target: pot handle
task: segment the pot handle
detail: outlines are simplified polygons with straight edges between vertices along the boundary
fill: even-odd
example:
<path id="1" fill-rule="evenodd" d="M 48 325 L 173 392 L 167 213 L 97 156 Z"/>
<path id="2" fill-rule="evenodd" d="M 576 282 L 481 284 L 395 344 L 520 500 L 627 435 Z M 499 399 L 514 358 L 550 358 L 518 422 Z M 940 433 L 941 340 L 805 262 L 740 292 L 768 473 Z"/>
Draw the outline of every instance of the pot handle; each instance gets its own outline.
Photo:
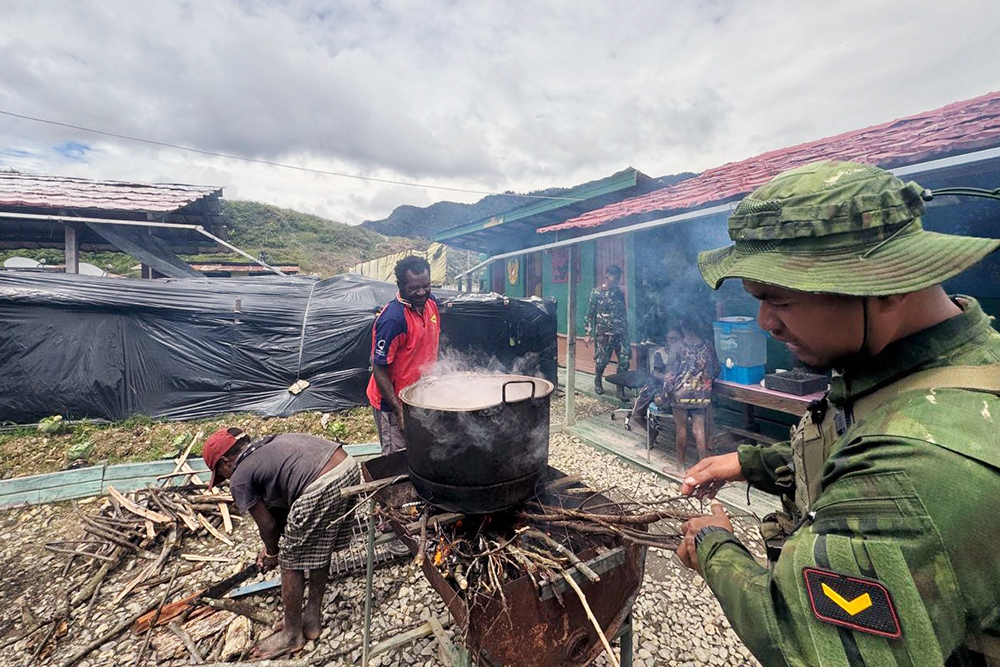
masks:
<path id="1" fill-rule="evenodd" d="M 506 396 L 506 390 L 509 385 L 516 384 L 524 384 L 526 383 L 531 385 L 531 393 L 530 398 L 534 400 L 535 396 L 536 386 L 534 382 L 530 380 L 515 380 L 503 383 L 502 388 L 502 403 L 507 404 L 508 402 Z"/>

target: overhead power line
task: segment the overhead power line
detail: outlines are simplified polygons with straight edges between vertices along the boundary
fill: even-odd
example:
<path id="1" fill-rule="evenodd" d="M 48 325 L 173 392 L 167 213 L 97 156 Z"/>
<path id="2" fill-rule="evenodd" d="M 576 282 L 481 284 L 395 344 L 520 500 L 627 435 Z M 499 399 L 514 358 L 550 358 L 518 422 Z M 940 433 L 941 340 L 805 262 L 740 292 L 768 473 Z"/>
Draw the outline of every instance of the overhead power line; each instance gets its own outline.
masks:
<path id="1" fill-rule="evenodd" d="M 0 114 L 15 118 L 57 126 L 106 136 L 131 141 L 180 150 L 209 156 L 242 161 L 328 176 L 332 176 L 395 185 L 433 189 L 471 194 L 512 196 L 525 198 L 549 200 L 584 201 L 580 198 L 506 193 L 468 189 L 371 177 L 311 168 L 248 157 L 216 152 L 165 142 L 137 137 L 46 119 L 0 110 Z"/>

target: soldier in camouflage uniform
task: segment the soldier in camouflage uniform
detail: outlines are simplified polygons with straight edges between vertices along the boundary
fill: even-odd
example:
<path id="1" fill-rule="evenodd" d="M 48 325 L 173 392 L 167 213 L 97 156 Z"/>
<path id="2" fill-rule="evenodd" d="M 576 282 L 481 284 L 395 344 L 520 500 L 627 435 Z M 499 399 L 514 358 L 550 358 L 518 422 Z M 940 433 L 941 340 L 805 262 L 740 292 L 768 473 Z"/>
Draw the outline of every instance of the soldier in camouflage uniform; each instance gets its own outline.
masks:
<path id="1" fill-rule="evenodd" d="M 728 224 L 735 245 L 700 254 L 698 264 L 707 283 L 716 290 L 726 278 L 739 278 L 760 303 L 759 323 L 807 364 L 836 369 L 829 395 L 813 404 L 793 432 L 791 442 L 768 446 L 741 446 L 736 453 L 707 458 L 689 471 L 681 492 L 695 495 L 736 479 L 782 497 L 785 510 L 763 523 L 771 567 L 761 566 L 735 536 L 722 506 L 714 502 L 712 515 L 687 521 L 678 555 L 687 566 L 701 572 L 739 636 L 763 665 L 908 665 L 1000 665 L 1000 337 L 974 299 L 947 295 L 939 285 L 996 250 L 1000 241 L 931 233 L 921 229 L 922 189 L 875 167 L 826 161 L 783 173 L 742 201 Z"/>
<path id="2" fill-rule="evenodd" d="M 627 310 L 624 294 L 619 286 L 622 275 L 621 268 L 613 264 L 607 267 L 605 284 L 593 289 L 589 301 L 586 315 L 585 335 L 589 337 L 593 336 L 595 345 L 594 357 L 595 363 L 595 393 L 604 394 L 602 380 L 604 371 L 614 352 L 618 361 L 618 372 L 627 372 L 630 366 L 631 346 L 628 333 Z M 618 385 L 617 398 L 624 400 L 624 385 Z"/>

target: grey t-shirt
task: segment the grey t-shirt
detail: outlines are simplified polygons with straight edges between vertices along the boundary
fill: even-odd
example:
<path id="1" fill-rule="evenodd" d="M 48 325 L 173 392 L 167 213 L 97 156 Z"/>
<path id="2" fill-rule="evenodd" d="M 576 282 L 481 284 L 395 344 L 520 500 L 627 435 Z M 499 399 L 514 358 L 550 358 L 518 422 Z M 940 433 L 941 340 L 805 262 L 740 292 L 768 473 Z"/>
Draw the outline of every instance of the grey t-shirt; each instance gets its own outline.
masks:
<path id="1" fill-rule="evenodd" d="M 240 460 L 230 480 L 231 493 L 238 508 L 245 513 L 261 500 L 267 508 L 289 508 L 309 484 L 316 479 L 324 466 L 338 449 L 338 444 L 313 435 L 295 433 L 263 437 L 250 443 L 244 451 L 255 449 Z"/>

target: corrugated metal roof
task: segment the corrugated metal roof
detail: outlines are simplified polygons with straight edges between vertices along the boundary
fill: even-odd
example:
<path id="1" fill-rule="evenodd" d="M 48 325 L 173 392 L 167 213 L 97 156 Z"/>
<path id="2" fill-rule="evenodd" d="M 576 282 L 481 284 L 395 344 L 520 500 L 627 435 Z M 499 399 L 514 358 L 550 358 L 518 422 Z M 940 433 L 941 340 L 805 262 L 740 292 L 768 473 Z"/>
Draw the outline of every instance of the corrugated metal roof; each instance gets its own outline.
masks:
<path id="1" fill-rule="evenodd" d="M 540 228 L 538 232 L 596 227 L 636 215 L 680 210 L 728 200 L 746 194 L 785 170 L 822 159 L 850 160 L 891 168 L 928 161 L 939 157 L 1000 146 L 1000 90 L 971 100 L 959 102 L 931 111 L 792 147 L 773 151 L 745 160 L 710 169 L 695 177 L 645 195 L 617 202 L 558 224 Z"/>
<path id="2" fill-rule="evenodd" d="M 173 212 L 204 197 L 221 193 L 221 188 L 214 186 L 199 186 L 179 184 L 154 184 L 13 173 L 0 173 L 0 207 L 17 207 L 89 210 L 153 212 Z"/>

